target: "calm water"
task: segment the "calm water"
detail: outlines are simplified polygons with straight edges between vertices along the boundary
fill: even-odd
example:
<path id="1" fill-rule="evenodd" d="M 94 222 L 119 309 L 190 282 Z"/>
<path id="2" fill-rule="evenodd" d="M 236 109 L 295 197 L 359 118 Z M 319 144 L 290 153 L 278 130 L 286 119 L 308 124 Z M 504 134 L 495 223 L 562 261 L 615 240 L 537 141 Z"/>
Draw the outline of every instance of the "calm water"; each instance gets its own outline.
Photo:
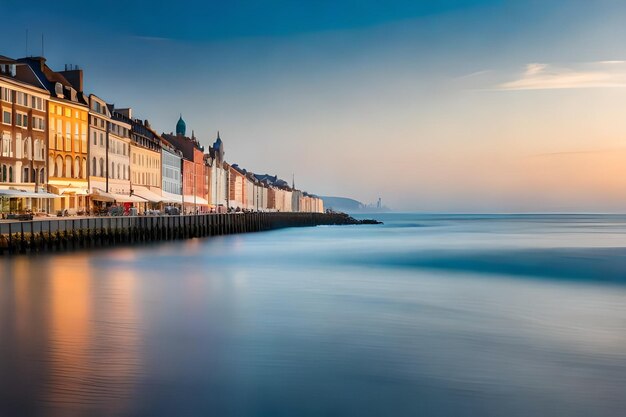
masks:
<path id="1" fill-rule="evenodd" d="M 379 215 L 386 225 L 295 229 L 144 247 L 0 260 L 0 416 L 367 416 L 626 416 L 626 216 L 493 216 Z"/>

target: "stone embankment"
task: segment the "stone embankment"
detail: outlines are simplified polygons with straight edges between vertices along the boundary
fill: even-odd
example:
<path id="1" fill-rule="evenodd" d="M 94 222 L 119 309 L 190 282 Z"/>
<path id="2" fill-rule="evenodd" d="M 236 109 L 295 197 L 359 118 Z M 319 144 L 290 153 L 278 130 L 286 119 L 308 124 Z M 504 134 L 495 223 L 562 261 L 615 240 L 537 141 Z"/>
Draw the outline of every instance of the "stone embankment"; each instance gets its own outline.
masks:
<path id="1" fill-rule="evenodd" d="M 236 214 L 213 214 L 182 216 L 99 217 L 68 219 L 49 219 L 0 223 L 0 255 L 49 252 L 137 244 L 147 242 L 174 240 L 273 230 L 282 228 L 327 225 L 378 224 L 372 220 L 357 220 L 343 213 L 238 213 Z"/>

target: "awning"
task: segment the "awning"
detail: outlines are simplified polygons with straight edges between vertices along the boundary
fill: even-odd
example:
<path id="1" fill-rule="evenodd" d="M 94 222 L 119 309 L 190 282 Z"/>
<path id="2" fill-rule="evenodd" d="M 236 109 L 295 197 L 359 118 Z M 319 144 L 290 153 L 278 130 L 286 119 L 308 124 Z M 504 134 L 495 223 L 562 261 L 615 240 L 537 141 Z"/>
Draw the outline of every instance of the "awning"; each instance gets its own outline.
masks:
<path id="1" fill-rule="evenodd" d="M 29 191 L 14 189 L 0 189 L 0 197 L 11 198 L 33 198 L 48 199 L 60 197 L 58 195 L 46 192 L 37 192 Z"/>
<path id="2" fill-rule="evenodd" d="M 207 205 L 209 204 L 207 200 L 201 197 L 192 195 L 184 195 L 184 203 L 194 205 L 192 204 L 203 205 Z"/>
<path id="3" fill-rule="evenodd" d="M 49 185 L 49 186 L 55 193 L 59 195 L 66 194 L 70 194 L 81 195 L 85 196 L 89 194 L 87 189 L 86 188 L 76 187 L 71 186 L 71 184 L 68 184 L 68 186 L 63 186 Z"/>
<path id="4" fill-rule="evenodd" d="M 116 201 L 122 203 L 129 203 L 127 202 L 136 203 L 142 203 L 146 202 L 146 200 L 138 196 L 132 195 L 112 194 L 115 198 Z"/>
<path id="5" fill-rule="evenodd" d="M 92 194 L 90 195 L 91 199 L 97 201 L 110 202 L 114 202 L 115 200 L 114 196 L 112 194 L 108 193 L 96 188 L 94 188 Z"/>
<path id="6" fill-rule="evenodd" d="M 150 202 L 157 203 L 162 202 L 163 198 L 161 195 L 157 194 L 145 187 L 141 186 L 133 186 L 133 194 L 142 198 Z"/>
<path id="7" fill-rule="evenodd" d="M 181 204 L 182 202 L 182 195 L 170 193 L 165 191 L 162 191 L 162 202 L 167 203 L 174 203 Z"/>
<path id="8" fill-rule="evenodd" d="M 90 196 L 92 200 L 98 201 L 109 202 L 116 202 L 121 203 L 130 202 L 143 203 L 147 201 L 141 197 L 112 193 L 108 193 L 97 188 L 93 188 L 93 192 Z"/>

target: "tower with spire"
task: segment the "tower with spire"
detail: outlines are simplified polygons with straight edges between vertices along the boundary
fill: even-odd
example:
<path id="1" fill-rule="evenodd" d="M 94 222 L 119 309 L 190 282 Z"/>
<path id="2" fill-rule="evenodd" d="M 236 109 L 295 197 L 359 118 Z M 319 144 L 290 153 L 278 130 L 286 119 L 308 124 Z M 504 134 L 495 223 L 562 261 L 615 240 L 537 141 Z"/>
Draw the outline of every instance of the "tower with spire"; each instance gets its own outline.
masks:
<path id="1" fill-rule="evenodd" d="M 176 125 L 176 135 L 185 136 L 186 132 L 186 124 L 182 117 L 182 112 Z"/>

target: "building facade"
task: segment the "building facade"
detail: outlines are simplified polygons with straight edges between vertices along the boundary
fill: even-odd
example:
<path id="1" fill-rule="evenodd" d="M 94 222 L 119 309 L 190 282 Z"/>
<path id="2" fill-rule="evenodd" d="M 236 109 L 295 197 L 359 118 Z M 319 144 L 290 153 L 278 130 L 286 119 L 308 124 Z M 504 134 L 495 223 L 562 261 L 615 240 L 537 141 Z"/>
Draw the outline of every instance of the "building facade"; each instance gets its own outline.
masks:
<path id="1" fill-rule="evenodd" d="M 175 203 L 182 204 L 182 154 L 168 142 L 163 138 L 161 151 L 162 155 L 162 195 L 167 198 L 167 203 Z"/>
<path id="2" fill-rule="evenodd" d="M 161 156 L 162 149 L 161 145 L 162 139 L 151 127 L 148 120 L 142 120 L 133 118 L 132 109 L 128 108 L 124 109 L 115 109 L 116 118 L 130 126 L 130 187 L 131 195 L 137 196 L 146 200 L 146 204 L 138 208 L 142 211 L 149 207 L 153 207 L 163 201 L 162 192 L 162 161 Z"/>
<path id="3" fill-rule="evenodd" d="M 193 132 L 190 138 L 186 136 L 186 125 L 181 115 L 177 123 L 175 133 L 166 134 L 162 134 L 163 138 L 175 148 L 181 152 L 183 160 L 182 165 L 182 175 L 183 205 L 186 212 L 209 212 L 209 186 L 210 168 L 205 161 L 204 149 L 199 143 Z"/>
<path id="4" fill-rule="evenodd" d="M 33 78 L 25 77 L 32 74 L 30 67 L 0 56 L 0 189 L 13 189 L 33 193 L 41 192 L 47 181 L 46 156 L 48 128 L 47 117 L 47 105 L 49 94 L 47 90 Z M 46 202 L 37 198 L 22 198 L 14 200 L 15 207 L 2 207 L 2 211 L 19 211 L 23 210 L 42 211 L 46 208 Z"/>
<path id="5" fill-rule="evenodd" d="M 17 60 L 28 65 L 36 77 L 50 93 L 48 109 L 48 190 L 60 197 L 52 200 L 51 211 L 66 211 L 70 214 L 84 213 L 88 205 L 88 174 L 87 169 L 88 147 L 87 137 L 88 133 L 88 119 L 89 103 L 83 92 L 83 71 L 75 67 L 56 72 L 50 69 L 46 64 L 45 58 L 39 57 L 33 57 Z"/>
<path id="6" fill-rule="evenodd" d="M 121 117 L 116 117 L 112 107 L 103 100 L 94 95 L 90 95 L 89 128 L 89 188 L 92 201 L 102 200 L 107 201 L 116 196 L 130 196 L 130 124 L 126 123 Z"/>

